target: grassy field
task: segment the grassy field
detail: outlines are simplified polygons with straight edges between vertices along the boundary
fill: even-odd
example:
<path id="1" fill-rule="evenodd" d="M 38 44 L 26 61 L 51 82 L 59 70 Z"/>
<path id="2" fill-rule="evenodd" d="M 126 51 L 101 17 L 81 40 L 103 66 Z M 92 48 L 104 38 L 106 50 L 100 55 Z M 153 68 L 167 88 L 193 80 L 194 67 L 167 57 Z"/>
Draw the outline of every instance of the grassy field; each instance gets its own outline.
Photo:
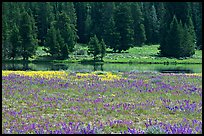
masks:
<path id="1" fill-rule="evenodd" d="M 201 64 L 202 62 L 202 51 L 200 50 L 196 50 L 196 54 L 191 57 L 184 59 L 179 59 L 162 57 L 158 57 L 159 50 L 158 49 L 159 45 L 154 45 L 148 46 L 146 45 L 142 47 L 137 47 L 131 48 L 125 52 L 119 53 L 109 53 L 113 50 L 107 48 L 107 53 L 105 57 L 104 58 L 104 62 L 107 63 L 134 63 L 153 64 L 170 64 L 168 63 L 177 64 Z M 77 62 L 88 63 L 92 63 L 93 58 L 89 55 L 87 55 L 87 52 L 88 48 L 84 46 L 86 45 L 77 44 L 75 48 L 75 51 L 71 54 L 70 55 L 70 59 L 64 60 L 52 60 L 52 58 L 48 54 L 43 51 L 43 47 L 38 47 L 38 49 L 35 56 L 31 59 L 28 61 L 39 62 L 48 62 L 67 63 L 73 63 Z M 17 62 L 19 61 L 14 61 Z"/>
<path id="2" fill-rule="evenodd" d="M 140 73 L 136 72 L 112 73 L 108 72 L 76 73 L 68 73 L 64 71 L 2 71 L 2 133 L 27 133 L 48 134 L 52 133 L 59 134 L 64 133 L 68 134 L 73 133 L 88 134 L 97 133 L 125 133 L 131 134 L 150 133 L 181 134 L 195 134 L 202 133 L 202 74 L 168 74 L 145 72 Z"/>

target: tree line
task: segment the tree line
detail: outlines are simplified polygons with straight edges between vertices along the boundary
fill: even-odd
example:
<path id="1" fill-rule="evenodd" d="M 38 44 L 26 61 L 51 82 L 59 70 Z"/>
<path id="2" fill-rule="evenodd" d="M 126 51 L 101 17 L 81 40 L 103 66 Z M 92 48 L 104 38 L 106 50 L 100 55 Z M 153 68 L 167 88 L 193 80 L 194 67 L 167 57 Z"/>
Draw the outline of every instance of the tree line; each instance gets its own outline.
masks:
<path id="1" fill-rule="evenodd" d="M 21 56 L 24 60 L 27 60 L 34 55 L 38 46 L 46 47 L 46 52 L 50 53 L 54 59 L 65 59 L 69 58 L 69 54 L 73 52 L 76 43 L 81 43 L 89 45 L 89 53 L 93 55 L 95 59 L 104 57 L 106 48 L 111 48 L 115 52 L 119 52 L 127 50 L 131 47 L 155 44 L 160 44 L 160 55 L 170 57 L 186 57 L 191 56 L 195 53 L 195 49 L 202 49 L 202 4 L 198 2 L 3 2 L 2 7 L 2 59 L 14 59 Z"/>

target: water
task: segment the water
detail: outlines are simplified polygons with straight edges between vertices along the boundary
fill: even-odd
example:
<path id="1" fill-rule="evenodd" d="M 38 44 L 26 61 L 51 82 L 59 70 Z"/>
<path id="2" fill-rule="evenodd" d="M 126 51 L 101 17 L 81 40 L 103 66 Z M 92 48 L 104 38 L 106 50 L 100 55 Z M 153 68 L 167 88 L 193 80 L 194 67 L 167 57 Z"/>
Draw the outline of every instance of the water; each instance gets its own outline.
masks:
<path id="1" fill-rule="evenodd" d="M 47 62 L 39 63 L 11 63 L 6 62 L 2 63 L 2 70 L 15 70 L 13 71 L 20 70 L 28 70 L 37 71 L 41 70 L 43 71 L 50 70 L 48 71 L 55 70 L 53 71 L 65 70 L 79 72 L 101 71 L 121 72 L 138 71 L 144 72 L 147 71 L 155 72 L 170 73 L 201 73 L 202 71 L 202 64 L 179 64 L 175 65 L 169 64 L 170 65 L 158 64 L 121 64 L 109 63 L 98 65 L 89 64 L 69 63 L 64 64 L 54 63 L 45 63 Z"/>

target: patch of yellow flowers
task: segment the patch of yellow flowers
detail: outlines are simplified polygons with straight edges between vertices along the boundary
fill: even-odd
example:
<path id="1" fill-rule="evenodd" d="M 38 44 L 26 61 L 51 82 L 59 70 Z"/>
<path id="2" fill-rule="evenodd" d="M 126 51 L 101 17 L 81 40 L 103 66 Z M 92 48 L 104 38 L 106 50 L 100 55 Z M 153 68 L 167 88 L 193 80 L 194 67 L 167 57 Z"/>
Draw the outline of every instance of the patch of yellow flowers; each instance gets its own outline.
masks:
<path id="1" fill-rule="evenodd" d="M 14 74 L 26 76 L 35 77 L 39 77 L 46 78 L 50 79 L 56 77 L 54 78 L 58 78 L 65 79 L 66 80 L 69 73 L 64 71 L 2 71 L 2 76 L 8 76 L 10 74 Z M 103 80 L 109 81 L 121 79 L 121 75 L 119 74 L 114 74 L 110 72 L 105 72 L 102 74 L 97 74 L 97 72 L 92 72 L 90 73 L 77 73 L 75 78 L 74 76 L 74 79 L 79 80 L 85 80 L 89 77 L 92 77 L 93 75 L 99 77 L 100 80 L 105 81 Z M 76 78 L 79 76 L 83 78 L 80 79 Z"/>
<path id="2" fill-rule="evenodd" d="M 194 76 L 202 76 L 202 73 L 195 73 L 191 74 L 187 74 L 185 75 Z"/>
<path id="3" fill-rule="evenodd" d="M 108 81 L 117 80 L 121 79 L 121 75 L 119 74 L 117 74 L 117 75 L 110 72 L 106 72 L 100 75 L 97 74 L 97 71 L 90 73 L 77 73 L 76 76 L 85 77 L 87 78 L 92 76 L 95 75 L 93 76 L 98 76 L 100 80 L 101 79 L 103 82 L 104 80 Z"/>
<path id="4" fill-rule="evenodd" d="M 65 78 L 68 74 L 67 72 L 63 71 L 2 71 L 2 76 L 8 76 L 10 74 L 14 74 L 26 76 L 35 77 L 40 77 L 47 78 L 49 79 L 54 77 L 61 78 Z"/>

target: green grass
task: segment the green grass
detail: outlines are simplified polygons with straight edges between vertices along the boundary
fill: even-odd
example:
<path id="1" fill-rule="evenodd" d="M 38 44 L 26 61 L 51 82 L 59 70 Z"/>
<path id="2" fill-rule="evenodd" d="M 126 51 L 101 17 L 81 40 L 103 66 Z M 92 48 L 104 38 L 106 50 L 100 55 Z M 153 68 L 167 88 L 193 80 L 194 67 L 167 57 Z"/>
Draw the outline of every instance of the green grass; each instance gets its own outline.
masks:
<path id="1" fill-rule="evenodd" d="M 146 45 L 142 47 L 137 47 L 131 48 L 128 50 L 124 52 L 120 53 L 109 53 L 113 51 L 111 49 L 107 49 L 107 51 L 106 55 L 103 60 L 105 61 L 101 63 L 132 63 L 151 64 L 170 64 L 168 63 L 175 64 L 202 64 L 202 51 L 200 50 L 196 50 L 194 55 L 191 57 L 179 59 L 174 58 L 160 57 L 158 55 L 159 51 L 158 49 L 159 45 Z M 73 53 L 70 54 L 70 58 L 66 60 L 53 60 L 52 57 L 43 50 L 43 47 L 38 47 L 36 54 L 32 59 L 29 59 L 29 62 L 46 62 L 65 63 L 75 63 L 79 62 L 84 63 L 93 63 L 93 57 L 87 54 L 87 52 L 88 48 L 83 44 L 76 44 L 75 48 Z M 17 62 L 15 61 L 17 60 L 13 61 L 11 62 Z M 21 59 L 23 58 L 18 58 Z"/>

